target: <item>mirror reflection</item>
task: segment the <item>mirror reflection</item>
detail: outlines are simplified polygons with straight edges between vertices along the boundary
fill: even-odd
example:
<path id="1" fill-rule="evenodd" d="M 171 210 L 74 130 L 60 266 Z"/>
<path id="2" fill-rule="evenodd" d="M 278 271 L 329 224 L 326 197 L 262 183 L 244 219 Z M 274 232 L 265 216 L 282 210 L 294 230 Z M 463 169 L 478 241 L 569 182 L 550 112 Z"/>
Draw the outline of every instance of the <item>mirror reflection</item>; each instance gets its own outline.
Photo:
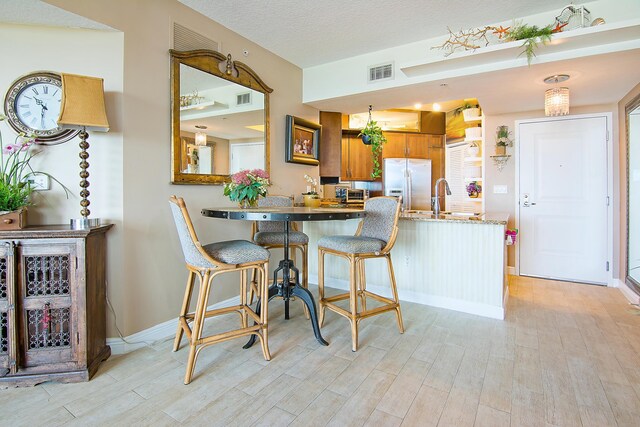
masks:
<path id="1" fill-rule="evenodd" d="M 640 291 L 640 98 L 632 105 L 636 106 L 630 110 L 627 115 L 628 137 L 628 228 L 628 238 L 627 279 Z"/>
<path id="2" fill-rule="evenodd" d="M 180 63 L 180 169 L 183 174 L 229 175 L 243 169 L 265 168 L 265 143 L 264 94 Z"/>
<path id="3" fill-rule="evenodd" d="M 243 169 L 263 168 L 269 173 L 269 95 L 272 91 L 250 67 L 216 51 L 206 50 L 180 51 L 171 50 L 172 156 L 171 182 L 175 184 L 222 184 L 229 181 L 231 174 Z"/>

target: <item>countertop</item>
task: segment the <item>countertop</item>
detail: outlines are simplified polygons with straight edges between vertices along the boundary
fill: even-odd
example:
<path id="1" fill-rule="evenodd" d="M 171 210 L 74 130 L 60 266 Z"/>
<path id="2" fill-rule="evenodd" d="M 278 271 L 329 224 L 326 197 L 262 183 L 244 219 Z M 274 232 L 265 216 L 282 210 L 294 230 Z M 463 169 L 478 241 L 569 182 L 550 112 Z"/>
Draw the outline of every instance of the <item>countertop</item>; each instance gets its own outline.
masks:
<path id="1" fill-rule="evenodd" d="M 419 211 L 417 212 L 402 212 L 400 218 L 401 220 L 422 221 L 440 221 L 459 222 L 479 224 L 493 224 L 506 225 L 510 216 L 506 213 L 486 213 L 477 215 L 469 214 L 462 215 L 458 214 L 442 214 L 437 217 L 429 211 Z"/>

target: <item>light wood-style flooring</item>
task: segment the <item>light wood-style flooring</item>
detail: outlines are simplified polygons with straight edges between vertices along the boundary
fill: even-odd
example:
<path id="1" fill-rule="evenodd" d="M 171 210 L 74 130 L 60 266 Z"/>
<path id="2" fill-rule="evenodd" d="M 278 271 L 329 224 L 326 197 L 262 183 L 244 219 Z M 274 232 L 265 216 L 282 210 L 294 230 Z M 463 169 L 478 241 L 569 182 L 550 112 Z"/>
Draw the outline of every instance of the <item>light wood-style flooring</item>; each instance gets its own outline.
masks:
<path id="1" fill-rule="evenodd" d="M 292 304 L 292 319 L 284 321 L 282 303 L 275 298 L 270 305 L 270 347 L 273 360 L 264 362 L 259 346 L 243 351 L 241 339 L 203 349 L 198 361 L 193 382 L 188 386 L 182 385 L 187 349 L 171 353 L 171 339 L 105 362 L 92 382 L 76 384 L 47 383 L 33 388 L 0 390 L 0 425 L 14 426 L 23 425 L 125 425 L 316 426 L 581 426 L 640 426 L 640 314 L 616 289 L 568 283 L 512 277 L 507 319 L 502 321 L 409 303 L 402 303 L 406 332 L 400 336 L 392 313 L 361 321 L 360 351 L 351 353 L 348 321 L 328 311 L 323 334 L 331 344 L 328 348 L 318 345 L 297 301 Z M 219 319 L 227 326 L 239 323 L 237 315 Z M 218 329 L 222 322 L 211 322 L 208 328 Z"/>

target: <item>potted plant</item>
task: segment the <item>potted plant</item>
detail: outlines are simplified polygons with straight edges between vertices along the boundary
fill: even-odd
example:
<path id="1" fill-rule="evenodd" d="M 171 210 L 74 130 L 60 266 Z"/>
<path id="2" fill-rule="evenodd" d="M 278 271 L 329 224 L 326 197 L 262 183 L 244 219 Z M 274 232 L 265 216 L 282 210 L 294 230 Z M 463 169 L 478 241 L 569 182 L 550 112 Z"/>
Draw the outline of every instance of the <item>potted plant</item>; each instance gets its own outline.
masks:
<path id="1" fill-rule="evenodd" d="M 512 146 L 512 141 L 510 137 L 510 133 L 507 125 L 502 125 L 497 127 L 496 134 L 496 155 L 500 156 L 502 155 L 506 155 L 506 146 Z"/>
<path id="2" fill-rule="evenodd" d="M 307 192 L 303 193 L 304 205 L 307 207 L 319 207 L 321 204 L 321 199 L 319 195 L 316 190 L 317 180 L 305 173 L 304 177 L 306 182 L 311 185 L 307 185 Z"/>
<path id="3" fill-rule="evenodd" d="M 69 189 L 48 173 L 34 170 L 30 164 L 31 159 L 41 152 L 35 149 L 35 138 L 27 137 L 23 132 L 17 135 L 13 144 L 4 145 L 0 131 L 0 228 L 6 230 L 24 228 L 26 224 L 27 207 L 33 204 L 32 195 L 34 188 L 29 179 L 36 175 L 44 175 L 61 185 L 68 197 Z M 0 114 L 0 122 L 5 120 L 6 116 Z"/>
<path id="4" fill-rule="evenodd" d="M 540 28 L 532 24 L 532 26 L 519 22 L 514 24 L 507 34 L 506 41 L 512 41 L 523 40 L 522 46 L 524 49 L 520 55 L 524 54 L 526 55 L 529 66 L 535 54 L 535 50 L 537 47 L 539 42 L 546 44 L 551 41 L 551 37 L 553 33 L 552 25 L 550 25 Z"/>
<path id="5" fill-rule="evenodd" d="M 479 105 L 475 104 L 472 104 L 468 102 L 464 102 L 462 105 L 454 110 L 454 115 L 458 115 L 462 113 L 465 122 L 472 121 L 480 119 L 480 112 Z"/>
<path id="6" fill-rule="evenodd" d="M 481 192 L 482 190 L 482 186 L 475 181 L 471 181 L 466 187 L 466 190 L 470 198 L 477 198 Z"/>
<path id="7" fill-rule="evenodd" d="M 242 208 L 246 208 L 257 207 L 257 203 L 259 196 L 267 196 L 267 187 L 270 185 L 268 173 L 262 169 L 256 169 L 250 170 L 246 169 L 233 174 L 231 178 L 231 182 L 225 183 L 223 191 L 224 195 L 229 197 L 231 201 L 237 201 Z"/>
<path id="8" fill-rule="evenodd" d="M 362 138 L 363 143 L 371 146 L 372 157 L 373 161 L 373 170 L 370 178 L 375 179 L 380 177 L 382 172 L 380 163 L 380 159 L 384 143 L 387 141 L 383 133 L 382 129 L 378 126 L 376 121 L 369 120 L 366 126 L 361 131 L 358 136 Z"/>

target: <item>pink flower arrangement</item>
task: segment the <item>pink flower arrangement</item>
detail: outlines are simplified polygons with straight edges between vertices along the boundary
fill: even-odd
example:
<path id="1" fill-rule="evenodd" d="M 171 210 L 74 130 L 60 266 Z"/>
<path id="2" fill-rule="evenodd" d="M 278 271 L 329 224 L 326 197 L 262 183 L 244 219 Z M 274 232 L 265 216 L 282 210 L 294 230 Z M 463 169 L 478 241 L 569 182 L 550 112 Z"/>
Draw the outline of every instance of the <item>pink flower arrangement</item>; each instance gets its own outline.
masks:
<path id="1" fill-rule="evenodd" d="M 262 169 L 254 169 L 252 170 L 242 170 L 232 175 L 231 182 L 224 185 L 224 195 L 229 197 L 231 201 L 236 201 L 241 202 L 246 199 L 250 204 L 255 204 L 259 196 L 267 196 L 267 188 L 270 184 L 269 179 L 269 174 Z"/>

